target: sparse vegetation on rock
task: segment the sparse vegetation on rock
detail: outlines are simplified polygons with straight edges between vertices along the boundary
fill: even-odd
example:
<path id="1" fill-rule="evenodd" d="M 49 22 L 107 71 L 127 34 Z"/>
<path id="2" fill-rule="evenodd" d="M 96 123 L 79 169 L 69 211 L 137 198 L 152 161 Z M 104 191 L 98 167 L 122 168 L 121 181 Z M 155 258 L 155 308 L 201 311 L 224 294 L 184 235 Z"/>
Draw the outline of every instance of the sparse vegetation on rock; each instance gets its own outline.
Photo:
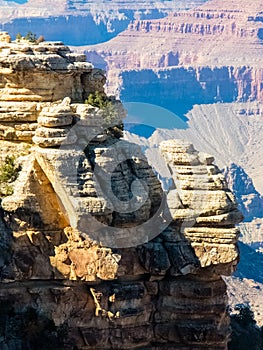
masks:
<path id="1" fill-rule="evenodd" d="M 17 159 L 13 156 L 6 156 L 5 160 L 1 166 L 0 167 L 0 196 L 4 196 L 11 195 L 13 192 L 12 182 L 13 182 L 17 179 L 19 172 L 21 169 L 21 167 L 17 165 L 15 161 Z"/>
<path id="2" fill-rule="evenodd" d="M 259 350 L 263 349 L 263 329 L 258 327 L 254 318 L 254 314 L 251 309 L 249 304 L 240 304 L 235 307 L 236 313 L 231 316 L 231 323 L 232 331 L 231 340 L 228 346 L 228 350 Z"/>
<path id="3" fill-rule="evenodd" d="M 35 34 L 30 31 L 25 35 L 24 39 L 28 41 L 33 43 L 36 42 L 37 38 L 36 39 L 36 34 Z"/>
<path id="4" fill-rule="evenodd" d="M 16 39 L 19 43 L 20 41 L 23 37 L 22 37 L 21 33 L 17 33 L 16 38 Z"/>
<path id="5" fill-rule="evenodd" d="M 40 35 L 37 39 L 37 35 L 36 34 L 31 32 L 32 31 L 28 31 L 26 35 L 24 36 L 21 35 L 21 33 L 17 33 L 16 37 L 16 41 L 19 42 L 23 40 L 32 43 L 38 44 L 45 41 L 45 39 L 43 35 Z"/>
<path id="6" fill-rule="evenodd" d="M 111 125 L 112 121 L 117 117 L 117 113 L 116 109 L 115 109 L 111 99 L 105 94 L 104 94 L 97 91 L 95 93 L 91 93 L 85 101 L 85 104 L 89 104 L 102 110 L 104 110 L 103 111 L 105 115 L 104 120 L 106 125 Z"/>

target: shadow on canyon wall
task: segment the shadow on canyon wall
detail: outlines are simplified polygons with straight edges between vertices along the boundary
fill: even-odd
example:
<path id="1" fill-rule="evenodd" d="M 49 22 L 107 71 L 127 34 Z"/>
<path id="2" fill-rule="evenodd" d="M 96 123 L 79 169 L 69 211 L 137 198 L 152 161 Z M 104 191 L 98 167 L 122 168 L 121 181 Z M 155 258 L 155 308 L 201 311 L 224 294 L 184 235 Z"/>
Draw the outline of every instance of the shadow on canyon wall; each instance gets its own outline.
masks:
<path id="1" fill-rule="evenodd" d="M 263 254 L 255 251 L 255 250 L 248 245 L 241 242 L 239 242 L 240 256 L 240 262 L 239 262 L 237 271 L 235 272 L 235 276 L 239 277 L 240 278 L 244 278 L 253 279 L 253 280 L 258 282 L 263 283 Z"/>

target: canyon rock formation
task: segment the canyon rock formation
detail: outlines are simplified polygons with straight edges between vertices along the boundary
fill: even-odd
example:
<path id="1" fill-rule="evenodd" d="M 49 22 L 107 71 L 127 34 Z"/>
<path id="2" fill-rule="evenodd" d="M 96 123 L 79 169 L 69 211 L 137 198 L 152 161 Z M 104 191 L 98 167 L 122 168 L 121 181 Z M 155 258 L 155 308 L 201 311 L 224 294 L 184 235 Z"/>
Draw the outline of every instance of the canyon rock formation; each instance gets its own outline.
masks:
<path id="1" fill-rule="evenodd" d="M 262 4 L 258 2 L 248 5 L 245 1 L 241 2 L 235 1 L 230 3 L 223 0 L 214 0 L 192 10 L 173 13 L 162 19 L 156 20 L 141 20 L 132 22 L 128 29 L 107 43 L 100 44 L 87 49 L 87 56 L 93 58 L 95 53 L 100 55 L 110 72 L 108 78 L 108 88 L 111 93 L 121 91 L 121 95 L 125 100 L 138 101 L 138 90 L 133 85 L 133 79 L 137 80 L 140 73 L 140 81 L 145 90 L 150 81 L 163 87 L 160 91 L 160 105 L 166 106 L 162 101 L 171 98 L 161 94 L 167 93 L 168 83 L 173 92 L 173 97 L 178 104 L 183 99 L 193 104 L 240 101 L 262 100 L 262 50 L 261 46 L 262 36 Z M 139 97 L 146 102 L 152 103 L 151 94 Z M 153 87 L 150 94 L 157 93 Z"/>
<path id="2" fill-rule="evenodd" d="M 121 103 L 112 97 L 108 99 L 110 108 L 100 109 L 84 102 L 90 93 L 98 91 L 103 95 L 104 73 L 83 60 L 85 56 L 71 53 L 61 42 L 30 43 L 25 41 L 11 42 L 7 33 L 1 33 L 0 73 L 1 139 L 1 157 L 3 161 L 6 155 L 19 156 L 20 171 L 12 193 L 1 200 L 0 287 L 1 328 L 0 345 L 2 349 L 44 349 L 48 346 L 60 349 L 226 349 L 229 336 L 229 319 L 227 313 L 226 285 L 221 276 L 232 274 L 239 258 L 237 246 L 238 229 L 234 226 L 243 219 L 233 195 L 227 187 L 224 177 L 209 154 L 196 151 L 190 142 L 179 140 L 169 140 L 161 143 L 160 150 L 170 170 L 172 186 L 168 193 L 164 189 L 139 147 L 122 139 L 125 111 Z"/>
<path id="3" fill-rule="evenodd" d="M 262 123 L 262 42 L 263 36 L 262 16 L 263 6 L 262 1 L 247 2 L 243 0 L 237 1 L 213 0 L 188 11 L 175 11 L 163 19 L 134 21 L 129 28 L 107 43 L 81 48 L 86 50 L 87 59 L 104 69 L 108 69 L 107 91 L 118 95 L 124 102 L 147 103 L 163 107 L 181 117 L 186 116 L 188 120 L 184 129 L 179 126 L 175 118 L 167 124 L 163 116 L 163 126 L 159 126 L 150 138 L 143 137 L 143 130 L 138 137 L 126 132 L 126 138 L 142 145 L 151 163 L 153 151 L 161 141 L 173 138 L 182 138 L 194 143 L 197 148 L 214 154 L 221 168 L 235 164 L 243 169 L 237 174 L 231 173 L 239 184 L 243 171 L 250 177 L 255 187 L 249 198 L 245 192 L 238 191 L 239 201 L 246 197 L 249 210 L 242 207 L 247 222 L 241 225 L 242 241 L 254 249 L 262 251 L 262 232 L 263 224 L 260 212 L 263 190 L 262 174 L 263 164 L 261 159 L 263 134 Z M 252 298 L 253 286 L 245 299 L 254 305 L 258 303 Z M 243 278 L 250 276 L 248 269 L 243 272 L 241 264 L 238 273 Z M 243 288 L 240 292 L 240 303 L 244 300 L 246 292 Z M 245 261 L 253 256 L 249 254 L 243 257 Z M 263 317 L 262 313 L 257 319 L 262 324 Z M 255 279 L 253 283 L 260 283 L 260 279 Z M 230 184 L 234 181 L 229 176 Z M 228 292 L 236 293 L 236 289 Z"/>
<path id="4" fill-rule="evenodd" d="M 109 42 L 85 48 L 88 59 L 104 69 L 108 69 L 107 90 L 110 94 L 116 94 L 125 102 L 141 102 L 161 106 L 171 111 L 180 117 L 187 116 L 189 130 L 184 131 L 185 136 L 204 150 L 213 149 L 213 153 L 220 162 L 220 166 L 226 166 L 235 163 L 242 166 L 255 183 L 256 189 L 262 194 L 261 174 L 263 165 L 256 155 L 262 151 L 262 82 L 262 5 L 260 1 L 251 3 L 234 1 L 212 0 L 192 10 L 176 12 L 163 19 L 148 21 L 134 21 L 128 29 Z M 232 138 L 230 128 L 238 128 L 238 133 Z M 176 123 L 174 124 L 174 136 L 184 132 L 176 130 Z M 230 134 L 226 145 L 222 134 Z M 216 128 L 222 128 L 222 132 L 217 135 Z M 203 137 L 198 137 L 201 131 Z M 166 131 L 172 135 L 171 130 Z"/>
<path id="5" fill-rule="evenodd" d="M 109 42 L 85 48 L 88 59 L 108 70 L 107 91 L 118 95 L 124 102 L 147 103 L 164 107 L 180 117 L 186 116 L 188 120 L 185 130 L 179 130 L 176 123 L 167 130 L 159 130 L 151 139 L 151 148 L 167 137 L 184 137 L 205 151 L 212 150 L 221 167 L 229 166 L 234 163 L 242 167 L 251 178 L 258 192 L 262 195 L 263 191 L 262 175 L 263 164 L 258 154 L 262 153 L 262 56 L 262 2 L 256 2 L 213 0 L 188 11 L 179 11 L 169 14 L 166 18 L 155 20 L 136 20 L 123 32 Z M 148 145 L 148 141 L 142 140 L 140 142 Z M 162 129 L 166 129 L 164 121 Z"/>
<path id="6" fill-rule="evenodd" d="M 153 1 L 133 1 L 129 0 L 119 1 L 114 1 L 94 0 L 90 1 L 82 0 L 58 0 L 55 7 L 53 1 L 35 0 L 22 1 L 11 2 L 2 0 L 0 3 L 0 28 L 9 32 L 13 39 L 19 31 L 24 36 L 29 30 L 39 36 L 43 34 L 47 40 L 62 40 L 68 44 L 75 45 L 93 44 L 106 41 L 114 37 L 119 33 L 126 29 L 133 19 L 156 19 L 165 17 L 170 12 L 180 8 L 186 9 L 203 3 L 206 0 L 169 1 L 165 0 Z"/>
<path id="7" fill-rule="evenodd" d="M 240 209 L 244 214 L 247 221 L 252 220 L 255 218 L 263 218 L 263 197 L 256 190 L 253 183 L 252 179 L 248 177 L 248 176 L 241 167 L 234 164 L 232 164 L 225 169 L 225 176 L 227 180 L 229 186 L 235 195 L 236 198 L 240 199 L 239 204 Z"/>

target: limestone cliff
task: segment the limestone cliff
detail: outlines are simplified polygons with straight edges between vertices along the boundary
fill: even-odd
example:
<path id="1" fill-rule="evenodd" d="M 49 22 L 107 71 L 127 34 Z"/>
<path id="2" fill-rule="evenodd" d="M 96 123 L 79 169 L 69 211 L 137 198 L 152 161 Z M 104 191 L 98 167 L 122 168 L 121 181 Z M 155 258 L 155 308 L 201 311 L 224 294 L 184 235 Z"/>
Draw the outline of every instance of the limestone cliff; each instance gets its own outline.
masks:
<path id="1" fill-rule="evenodd" d="M 0 111 L 1 129 L 0 138 L 7 140 L 30 141 L 37 126 L 37 121 L 38 115 L 43 107 L 66 96 L 72 99 L 73 102 L 83 102 L 91 91 L 102 91 L 105 80 L 104 76 L 100 70 L 93 69 L 91 64 L 86 62 L 85 55 L 71 53 L 69 48 L 64 45 L 60 42 L 43 42 L 38 45 L 30 45 L 30 43 L 25 41 L 20 43 L 16 42 L 9 43 L 10 37 L 5 38 L 5 34 L 1 34 L 4 41 L 0 42 L 0 68 L 1 72 L 0 85 L 0 95 L 1 107 Z"/>
<path id="2" fill-rule="evenodd" d="M 105 108 L 100 109 L 84 102 L 88 94 L 98 91 L 103 95 L 104 76 L 102 72 L 84 61 L 83 55 L 72 54 L 62 43 L 13 43 L 5 32 L 2 36 L 0 62 L 1 85 L 0 94 L 1 118 L 1 149 L 18 154 L 22 141 L 30 146 L 30 154 L 21 160 L 22 169 L 14 185 L 14 193 L 2 199 L 0 232 L 1 270 L 0 306 L 1 310 L 0 345 L 2 349 L 46 349 L 47 344 L 55 349 L 226 349 L 229 335 L 229 322 L 227 314 L 226 286 L 221 275 L 231 275 L 238 261 L 237 237 L 239 232 L 234 225 L 243 219 L 236 202 L 212 156 L 196 151 L 193 145 L 185 141 L 173 140 L 162 142 L 160 149 L 171 172 L 172 189 L 164 193 L 160 183 L 145 157 L 137 146 L 122 139 L 122 123 L 126 113 L 119 101 L 109 97 Z"/>

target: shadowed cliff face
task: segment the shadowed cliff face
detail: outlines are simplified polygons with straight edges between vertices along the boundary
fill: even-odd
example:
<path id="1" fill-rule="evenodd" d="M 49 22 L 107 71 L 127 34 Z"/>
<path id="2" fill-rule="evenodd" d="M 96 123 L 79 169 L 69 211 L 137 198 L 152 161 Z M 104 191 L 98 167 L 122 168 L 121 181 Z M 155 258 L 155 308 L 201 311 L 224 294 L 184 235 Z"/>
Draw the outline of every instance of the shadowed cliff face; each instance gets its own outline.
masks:
<path id="1" fill-rule="evenodd" d="M 120 98 L 125 102 L 133 101 L 134 102 L 141 102 L 159 105 L 171 111 L 177 115 L 183 117 L 192 109 L 194 104 L 205 104 L 219 102 L 230 102 L 238 100 L 238 87 L 243 80 L 238 77 L 238 72 L 233 72 L 233 68 L 226 67 L 214 68 L 205 67 L 195 68 L 180 68 L 175 69 L 154 71 L 150 70 L 132 71 L 128 71 L 121 73 L 122 88 L 120 94 Z M 240 100 L 244 99 L 248 99 L 252 96 L 249 85 L 246 90 L 241 92 Z M 246 95 L 250 92 L 249 96 Z"/>
<path id="2" fill-rule="evenodd" d="M 235 195 L 238 200 L 239 204 L 239 209 L 241 210 L 247 221 L 251 221 L 255 218 L 263 218 L 263 199 L 261 195 L 257 192 L 254 186 L 252 179 L 248 177 L 248 176 L 241 167 L 235 164 L 231 164 L 230 166 L 226 168 L 224 172 L 229 186 Z"/>

